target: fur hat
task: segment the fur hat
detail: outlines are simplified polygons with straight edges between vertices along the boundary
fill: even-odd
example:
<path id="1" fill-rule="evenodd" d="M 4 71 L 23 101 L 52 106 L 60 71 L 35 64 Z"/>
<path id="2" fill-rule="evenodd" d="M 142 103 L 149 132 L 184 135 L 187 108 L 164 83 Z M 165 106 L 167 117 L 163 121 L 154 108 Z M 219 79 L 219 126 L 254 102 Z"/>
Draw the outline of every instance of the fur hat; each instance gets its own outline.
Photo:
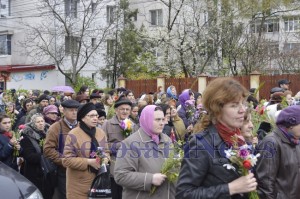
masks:
<path id="1" fill-rule="evenodd" d="M 95 110 L 96 110 L 96 106 L 92 103 L 85 103 L 87 104 L 82 105 L 78 108 L 77 117 L 77 121 L 81 121 L 83 117 L 84 118 L 90 111 Z"/>

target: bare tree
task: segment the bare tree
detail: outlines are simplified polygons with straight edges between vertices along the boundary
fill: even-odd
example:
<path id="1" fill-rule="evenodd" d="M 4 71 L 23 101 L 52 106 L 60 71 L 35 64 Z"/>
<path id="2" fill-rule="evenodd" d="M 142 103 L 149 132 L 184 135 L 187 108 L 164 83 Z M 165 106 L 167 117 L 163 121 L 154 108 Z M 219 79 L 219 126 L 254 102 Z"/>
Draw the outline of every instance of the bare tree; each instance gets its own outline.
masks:
<path id="1" fill-rule="evenodd" d="M 90 1 L 84 0 L 71 1 L 49 0 L 41 0 L 38 5 L 38 9 L 40 16 L 40 20 L 35 23 L 23 22 L 21 23 L 27 27 L 27 36 L 21 44 L 27 49 L 27 55 L 32 57 L 39 62 L 47 62 L 54 63 L 62 74 L 69 80 L 71 84 L 75 85 L 79 74 L 82 69 L 86 67 L 94 67 L 96 70 L 101 61 L 100 57 L 102 56 L 104 48 L 103 45 L 107 37 L 114 30 L 114 23 L 110 23 L 110 16 L 107 16 L 107 20 L 103 17 L 108 8 L 107 1 L 101 0 Z"/>

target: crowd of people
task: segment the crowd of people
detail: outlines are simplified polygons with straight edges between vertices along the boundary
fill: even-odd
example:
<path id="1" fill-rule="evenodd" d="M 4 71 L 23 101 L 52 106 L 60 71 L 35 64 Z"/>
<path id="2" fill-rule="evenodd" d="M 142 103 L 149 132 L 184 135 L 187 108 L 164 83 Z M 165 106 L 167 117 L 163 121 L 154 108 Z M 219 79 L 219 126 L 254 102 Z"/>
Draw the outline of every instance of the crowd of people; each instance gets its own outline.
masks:
<path id="1" fill-rule="evenodd" d="M 299 144 L 300 136 L 300 92 L 295 95 L 289 90 L 289 80 L 281 80 L 270 92 L 270 98 L 260 103 L 256 98 L 254 89 L 247 90 L 237 81 L 231 78 L 218 78 L 210 82 L 202 94 L 187 88 L 178 94 L 175 86 L 169 86 L 165 93 L 160 86 L 156 92 L 145 93 L 136 98 L 133 92 L 125 88 L 120 88 L 105 92 L 99 89 L 91 89 L 83 85 L 76 94 L 32 90 L 20 94 L 15 89 L 0 94 L 0 160 L 23 175 L 39 188 L 44 198 L 88 198 L 88 193 L 94 179 L 98 173 L 102 163 L 109 164 L 112 199 L 153 198 L 183 199 L 210 198 L 249 198 L 254 191 L 261 198 L 283 198 L 295 199 L 299 196 L 300 176 L 299 167 L 300 148 Z M 161 170 L 163 165 L 176 146 L 182 148 L 184 152 L 177 181 L 172 183 Z M 241 173 L 239 167 L 228 156 L 228 150 L 245 146 L 253 157 L 259 157 L 248 173 Z M 44 177 L 41 162 L 43 156 L 52 160 L 57 165 L 55 183 Z M 100 148 L 104 151 L 100 161 L 93 155 Z M 267 117 L 253 118 L 258 111 L 262 116 L 261 109 Z M 156 192 L 152 191 L 155 186 Z"/>

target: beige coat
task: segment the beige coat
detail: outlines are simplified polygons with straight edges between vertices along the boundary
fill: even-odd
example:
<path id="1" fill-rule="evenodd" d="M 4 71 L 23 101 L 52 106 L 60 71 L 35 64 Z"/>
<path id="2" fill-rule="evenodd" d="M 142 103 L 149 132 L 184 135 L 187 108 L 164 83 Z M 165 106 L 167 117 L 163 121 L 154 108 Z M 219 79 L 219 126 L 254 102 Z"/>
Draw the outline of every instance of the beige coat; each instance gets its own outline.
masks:
<path id="1" fill-rule="evenodd" d="M 122 199 L 175 199 L 175 185 L 171 183 L 166 180 L 162 185 L 157 188 L 156 192 L 152 195 L 150 195 L 150 191 L 152 186 L 152 180 L 153 174 L 161 172 L 161 169 L 167 155 L 170 151 L 171 145 L 170 147 L 171 140 L 167 135 L 161 134 L 160 142 L 157 149 L 157 146 L 148 135 L 140 128 L 138 131 L 133 134 L 123 141 L 121 146 L 118 151 L 117 158 L 115 166 L 115 173 L 114 177 L 116 182 L 123 187 Z M 156 146 L 154 149 L 153 146 Z"/>
<path id="2" fill-rule="evenodd" d="M 116 115 L 110 119 L 105 122 L 102 127 L 107 136 L 108 143 L 110 150 L 113 145 L 113 149 L 111 152 L 111 157 L 110 172 L 113 177 L 114 174 L 115 157 L 117 151 L 120 146 L 120 142 L 124 140 L 124 136 L 123 136 L 121 127 L 120 126 L 120 122 L 117 117 Z M 138 130 L 137 127 L 137 125 L 135 125 L 131 128 L 133 128 L 132 132 L 134 132 Z"/>
<path id="3" fill-rule="evenodd" d="M 86 199 L 89 190 L 93 180 L 95 178 L 95 174 L 88 171 L 88 165 L 87 161 L 90 155 L 91 139 L 79 126 L 70 131 L 67 137 L 65 142 L 64 153 L 65 158 L 64 158 L 62 163 L 67 169 L 66 187 L 67 195 L 67 199 Z M 98 141 L 100 147 L 105 147 L 107 150 L 107 141 L 105 133 L 100 128 L 96 128 L 96 134 L 95 136 Z M 108 152 L 106 156 L 109 156 Z"/>

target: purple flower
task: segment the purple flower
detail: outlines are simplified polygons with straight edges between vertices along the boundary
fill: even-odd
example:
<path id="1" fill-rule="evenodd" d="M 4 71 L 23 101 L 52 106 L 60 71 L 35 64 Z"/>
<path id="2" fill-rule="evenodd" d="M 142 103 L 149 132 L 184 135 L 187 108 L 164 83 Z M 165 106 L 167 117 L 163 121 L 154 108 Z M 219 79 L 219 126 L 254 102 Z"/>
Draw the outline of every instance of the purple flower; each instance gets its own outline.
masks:
<path id="1" fill-rule="evenodd" d="M 247 149 L 243 148 L 244 149 L 240 149 L 239 152 L 239 156 L 244 159 L 246 159 L 250 153 L 249 152 Z"/>
<path id="2" fill-rule="evenodd" d="M 186 107 L 190 106 L 195 107 L 195 101 L 193 100 L 188 100 L 185 102 L 185 106 L 188 106 Z"/>
<path id="3" fill-rule="evenodd" d="M 126 126 L 125 122 L 123 121 L 125 120 L 121 121 L 120 127 L 124 130 Z"/>

